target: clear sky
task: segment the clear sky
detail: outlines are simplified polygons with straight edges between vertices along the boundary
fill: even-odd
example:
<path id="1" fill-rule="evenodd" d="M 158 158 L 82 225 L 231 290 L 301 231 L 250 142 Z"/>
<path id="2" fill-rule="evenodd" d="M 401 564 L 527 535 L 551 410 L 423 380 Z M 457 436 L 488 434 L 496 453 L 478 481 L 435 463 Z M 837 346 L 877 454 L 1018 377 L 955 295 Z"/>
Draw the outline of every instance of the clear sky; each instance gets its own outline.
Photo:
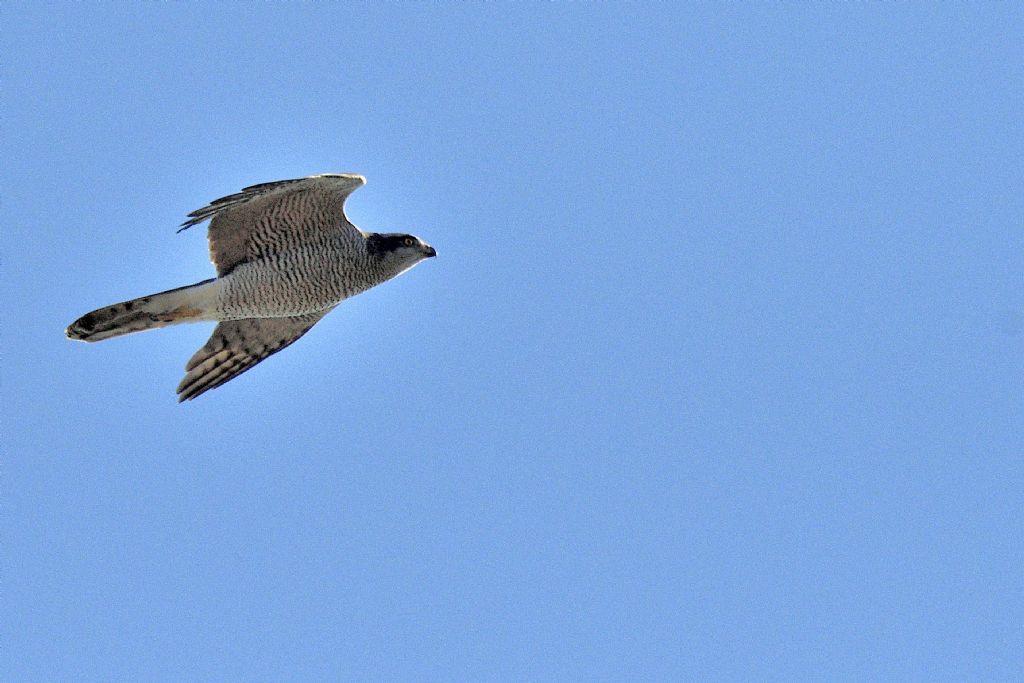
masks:
<path id="1" fill-rule="evenodd" d="M 433 4 L 8 4 L 2 9 L 2 274 L 3 282 L 2 643 L 4 680 L 735 680 L 1011 680 L 1024 678 L 1024 126 L 1024 12 L 1020 4 L 532 3 Z M 174 234 L 187 212 L 249 184 L 325 172 L 359 172 L 369 180 L 348 202 L 351 219 L 366 230 L 414 232 L 437 247 L 439 257 L 341 306 L 294 346 L 191 404 L 176 404 L 174 387 L 213 324 L 180 326 L 89 345 L 65 340 L 63 327 L 91 308 L 212 277 L 203 228 Z"/>

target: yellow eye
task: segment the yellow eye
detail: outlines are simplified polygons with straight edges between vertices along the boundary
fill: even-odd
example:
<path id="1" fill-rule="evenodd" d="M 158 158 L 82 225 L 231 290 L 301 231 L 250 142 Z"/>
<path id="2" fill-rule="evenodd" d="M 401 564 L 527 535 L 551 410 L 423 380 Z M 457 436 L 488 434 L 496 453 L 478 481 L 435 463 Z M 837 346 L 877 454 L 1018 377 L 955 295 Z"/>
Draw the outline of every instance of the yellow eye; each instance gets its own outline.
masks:
<path id="1" fill-rule="evenodd" d="M 411 237 L 405 237 L 403 241 L 405 246 L 409 247 L 414 246 L 415 242 L 415 240 Z"/>

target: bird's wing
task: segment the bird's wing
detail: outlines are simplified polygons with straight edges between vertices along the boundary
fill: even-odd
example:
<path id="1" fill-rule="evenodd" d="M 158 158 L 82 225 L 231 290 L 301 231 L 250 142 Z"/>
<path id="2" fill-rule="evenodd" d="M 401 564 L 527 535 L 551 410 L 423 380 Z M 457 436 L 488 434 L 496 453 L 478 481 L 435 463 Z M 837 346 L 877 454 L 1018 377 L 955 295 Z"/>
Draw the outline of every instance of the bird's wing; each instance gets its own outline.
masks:
<path id="1" fill-rule="evenodd" d="M 186 364 L 186 374 L 177 389 L 179 401 L 190 400 L 227 382 L 298 339 L 325 315 L 327 311 L 285 318 L 259 318 L 220 322 L 207 342 Z"/>
<path id="2" fill-rule="evenodd" d="M 178 232 L 211 218 L 209 237 L 210 256 L 219 276 L 223 276 L 240 264 L 271 255 L 283 248 L 317 243 L 341 234 L 354 241 L 363 239 L 363 233 L 348 220 L 344 212 L 344 202 L 349 195 L 365 183 L 365 177 L 353 174 L 324 174 L 298 179 L 277 181 L 250 186 L 237 193 L 214 200 L 207 206 L 190 213 Z"/>

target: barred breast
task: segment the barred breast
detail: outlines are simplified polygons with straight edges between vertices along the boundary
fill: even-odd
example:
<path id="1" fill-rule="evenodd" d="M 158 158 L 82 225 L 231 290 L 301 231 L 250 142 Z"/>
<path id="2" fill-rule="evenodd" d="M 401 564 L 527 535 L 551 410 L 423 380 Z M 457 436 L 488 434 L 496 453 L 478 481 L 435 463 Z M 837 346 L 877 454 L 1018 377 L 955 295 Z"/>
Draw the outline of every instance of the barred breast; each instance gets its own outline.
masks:
<path id="1" fill-rule="evenodd" d="M 384 279 L 364 248 L 355 248 L 339 241 L 317 246 L 307 245 L 269 254 L 258 260 L 242 264 L 218 280 L 220 288 L 216 306 L 219 320 L 297 316 L 326 310 L 346 299 L 381 283 Z"/>

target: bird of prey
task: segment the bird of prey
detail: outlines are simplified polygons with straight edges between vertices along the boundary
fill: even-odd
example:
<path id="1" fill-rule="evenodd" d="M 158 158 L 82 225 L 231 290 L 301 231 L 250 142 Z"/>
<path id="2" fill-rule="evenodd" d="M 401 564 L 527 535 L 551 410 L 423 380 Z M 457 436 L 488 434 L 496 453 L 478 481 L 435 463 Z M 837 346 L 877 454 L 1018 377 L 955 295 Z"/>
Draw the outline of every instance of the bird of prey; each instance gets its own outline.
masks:
<path id="1" fill-rule="evenodd" d="M 68 338 L 91 342 L 139 331 L 187 322 L 219 321 L 208 342 L 187 362 L 185 375 L 177 389 L 178 401 L 190 400 L 230 380 L 297 340 L 340 302 L 395 277 L 436 253 L 433 247 L 410 234 L 363 232 L 348 220 L 342 208 L 347 197 L 366 182 L 362 176 L 353 174 L 325 174 L 253 185 L 190 213 L 181 231 L 210 219 L 208 235 L 210 254 L 218 276 L 199 283 L 107 306 L 85 314 L 65 329 Z"/>

